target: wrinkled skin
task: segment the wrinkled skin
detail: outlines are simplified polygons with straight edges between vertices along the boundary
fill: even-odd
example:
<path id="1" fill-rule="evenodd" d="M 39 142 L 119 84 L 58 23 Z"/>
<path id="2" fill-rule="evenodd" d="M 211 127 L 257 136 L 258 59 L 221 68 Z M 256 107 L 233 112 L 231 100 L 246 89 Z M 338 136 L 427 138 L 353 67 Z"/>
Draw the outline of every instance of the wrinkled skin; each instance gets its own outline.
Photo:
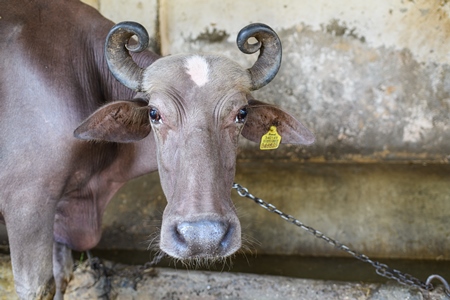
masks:
<path id="1" fill-rule="evenodd" d="M 162 251 L 178 259 L 210 259 L 227 256 L 239 249 L 241 241 L 240 225 L 230 198 L 230 190 L 234 175 L 238 138 L 241 132 L 244 137 L 257 142 L 271 125 L 277 125 L 285 143 L 310 144 L 314 139 L 311 133 L 291 116 L 279 109 L 251 98 L 249 72 L 228 59 L 212 55 L 177 55 L 161 58 L 149 51 L 133 56 L 140 66 L 146 67 L 139 97 L 116 81 L 108 71 L 103 56 L 104 40 L 112 24 L 92 9 L 76 1 L 50 1 L 24 2 L 0 0 L 0 56 L 7 59 L 0 60 L 0 165 L 0 211 L 7 226 L 17 293 L 22 299 L 41 298 L 61 298 L 70 275 L 72 263 L 70 249 L 83 251 L 94 247 L 100 239 L 102 215 L 109 200 L 126 181 L 146 173 L 159 170 L 162 186 L 168 202 L 163 217 L 160 245 Z M 242 109 L 247 109 L 248 115 L 242 114 Z M 110 102 L 118 99 L 128 99 L 124 101 Z"/>

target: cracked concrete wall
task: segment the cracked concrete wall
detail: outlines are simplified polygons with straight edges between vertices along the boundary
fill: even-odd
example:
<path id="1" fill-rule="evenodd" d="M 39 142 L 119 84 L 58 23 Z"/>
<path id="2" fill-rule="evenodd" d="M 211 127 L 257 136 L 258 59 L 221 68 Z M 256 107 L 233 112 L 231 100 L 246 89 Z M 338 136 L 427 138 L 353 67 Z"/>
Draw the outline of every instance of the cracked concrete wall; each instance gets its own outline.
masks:
<path id="1" fill-rule="evenodd" d="M 183 5 L 183 1 L 168 0 L 163 2 L 165 15 L 161 20 L 163 53 L 195 52 L 200 51 L 221 53 L 239 61 L 249 67 L 254 59 L 239 53 L 234 43 L 237 32 L 250 22 L 262 22 L 271 26 L 279 33 L 283 46 L 283 64 L 279 73 L 273 82 L 256 93 L 260 99 L 277 103 L 291 112 L 315 132 L 317 139 L 315 145 L 304 150 L 295 156 L 316 161 L 390 161 L 425 160 L 437 162 L 448 162 L 450 151 L 450 124 L 449 117 L 450 107 L 449 62 L 450 31 L 449 4 L 445 1 L 359 1 L 355 0 L 327 1 L 213 1 L 191 1 L 189 6 Z M 282 151 L 277 156 L 286 157 L 289 151 Z"/>
<path id="2" fill-rule="evenodd" d="M 216 52 L 235 59 L 245 66 L 251 66 L 256 57 L 241 54 L 235 45 L 235 39 L 239 29 L 252 22 L 263 22 L 274 28 L 279 34 L 283 44 L 283 62 L 280 72 L 273 82 L 254 94 L 262 100 L 275 103 L 288 110 L 316 133 L 317 141 L 313 146 L 302 149 L 284 146 L 276 153 L 258 153 L 256 145 L 242 141 L 243 153 L 268 159 L 279 158 L 295 160 L 376 162 L 393 161 L 422 161 L 448 163 L 450 151 L 450 118 L 450 70 L 448 65 L 450 40 L 450 4 L 446 1 L 360 1 L 356 0 L 320 1 L 225 1 L 183 0 L 164 0 L 156 1 L 120 0 L 113 1 L 85 0 L 115 21 L 135 20 L 144 24 L 157 39 L 163 54 L 173 54 L 183 52 Z"/>
<path id="3" fill-rule="evenodd" d="M 186 52 L 215 52 L 233 58 L 245 66 L 251 66 L 257 57 L 240 53 L 235 44 L 236 35 L 241 28 L 252 22 L 265 22 L 278 32 L 283 44 L 283 62 L 279 73 L 273 81 L 254 95 L 261 100 L 276 103 L 298 118 L 316 134 L 316 143 L 309 147 L 283 145 L 276 151 L 259 151 L 257 145 L 242 139 L 236 181 L 249 187 L 251 191 L 312 226 L 372 256 L 405 258 L 450 259 L 450 220 L 447 213 L 450 209 L 449 161 L 450 157 L 450 68 L 449 63 L 450 35 L 450 3 L 446 1 L 401 0 L 389 1 L 361 0 L 309 1 L 305 0 L 211 1 L 200 0 L 118 1 L 90 0 L 91 4 L 114 21 L 135 20 L 144 24 L 157 38 L 165 55 Z M 146 249 L 149 241 L 156 237 L 165 200 L 160 188 L 157 174 L 151 174 L 132 182 L 119 192 L 108 208 L 104 221 L 104 235 L 100 248 Z M 326 244 L 298 231 L 270 214 L 235 198 L 246 235 L 257 253 L 317 255 L 342 255 Z M 352 161 L 358 164 L 335 164 Z M 409 166 L 404 162 L 421 163 Z"/>

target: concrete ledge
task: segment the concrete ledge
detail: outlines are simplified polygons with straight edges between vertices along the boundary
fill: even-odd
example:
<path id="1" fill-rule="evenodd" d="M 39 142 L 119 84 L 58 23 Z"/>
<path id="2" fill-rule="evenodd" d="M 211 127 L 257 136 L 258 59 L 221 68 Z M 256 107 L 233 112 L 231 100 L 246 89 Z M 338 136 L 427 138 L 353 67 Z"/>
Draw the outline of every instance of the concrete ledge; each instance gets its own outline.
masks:
<path id="1" fill-rule="evenodd" d="M 106 261 L 102 263 L 97 260 L 92 269 L 86 262 L 77 266 L 64 299 L 195 299 L 298 299 L 318 300 L 327 299 L 368 299 L 372 300 L 391 299 L 408 299 L 412 300 L 431 299 L 446 299 L 441 287 L 432 292 L 410 289 L 395 283 L 377 284 L 297 279 L 287 277 L 269 276 L 223 272 L 223 273 L 200 271 L 182 271 L 178 270 L 119 265 Z M 11 274 L 9 257 L 4 255 L 0 257 L 0 299 L 17 299 L 13 289 L 13 279 Z"/>

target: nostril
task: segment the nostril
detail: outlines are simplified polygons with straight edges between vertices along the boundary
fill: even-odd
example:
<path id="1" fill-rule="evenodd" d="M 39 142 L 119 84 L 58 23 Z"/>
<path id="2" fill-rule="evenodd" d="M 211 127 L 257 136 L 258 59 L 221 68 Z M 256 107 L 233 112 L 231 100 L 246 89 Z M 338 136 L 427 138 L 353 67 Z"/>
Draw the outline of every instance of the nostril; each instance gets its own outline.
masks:
<path id="1" fill-rule="evenodd" d="M 177 241 L 178 242 L 184 244 L 186 243 L 183 232 L 185 231 L 182 226 L 176 226 L 175 229 L 175 233 L 174 231 L 175 238 Z"/>
<path id="2" fill-rule="evenodd" d="M 221 241 L 221 246 L 223 249 L 227 249 L 230 245 L 234 232 L 234 231 L 233 227 L 229 227 L 231 226 L 227 227 L 227 230 Z"/>

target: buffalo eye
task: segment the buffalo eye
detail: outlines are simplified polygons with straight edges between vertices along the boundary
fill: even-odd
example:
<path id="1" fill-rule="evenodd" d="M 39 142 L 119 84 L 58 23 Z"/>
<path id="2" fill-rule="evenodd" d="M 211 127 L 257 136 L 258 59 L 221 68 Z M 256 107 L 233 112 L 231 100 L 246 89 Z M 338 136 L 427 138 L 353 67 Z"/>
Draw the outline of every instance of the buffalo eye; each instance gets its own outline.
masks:
<path id="1" fill-rule="evenodd" d="M 162 122 L 161 117 L 161 116 L 158 111 L 158 110 L 154 108 L 150 108 L 149 115 L 150 118 L 152 123 L 156 124 L 160 124 Z"/>
<path id="2" fill-rule="evenodd" d="M 247 108 L 243 107 L 245 108 L 241 108 L 236 116 L 235 122 L 238 123 L 244 123 L 246 119 L 248 112 L 247 113 Z"/>

